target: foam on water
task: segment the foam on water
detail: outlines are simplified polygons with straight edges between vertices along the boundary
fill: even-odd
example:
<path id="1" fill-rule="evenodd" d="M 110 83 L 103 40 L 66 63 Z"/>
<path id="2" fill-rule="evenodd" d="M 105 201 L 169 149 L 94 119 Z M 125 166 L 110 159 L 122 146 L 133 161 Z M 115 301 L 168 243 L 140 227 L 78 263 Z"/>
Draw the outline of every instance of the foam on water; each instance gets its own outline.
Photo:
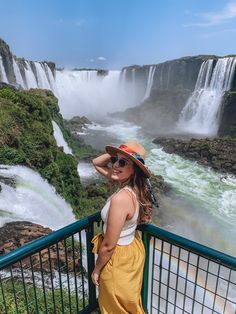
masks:
<path id="1" fill-rule="evenodd" d="M 106 125 L 96 124 L 89 126 L 88 131 L 95 134 L 98 142 L 101 138 L 103 147 L 97 147 L 103 149 L 107 139 L 112 134 L 114 138 L 113 142 L 117 144 L 123 143 L 130 139 L 136 139 L 147 148 L 147 156 L 146 164 L 153 173 L 162 175 L 166 183 L 170 185 L 174 194 L 168 197 L 163 196 L 163 205 L 160 209 L 162 218 L 162 223 L 171 231 L 175 232 L 187 237 L 225 252 L 236 255 L 236 248 L 233 240 L 236 236 L 236 231 L 234 227 L 236 223 L 236 178 L 231 175 L 224 175 L 202 166 L 194 162 L 186 160 L 174 154 L 168 154 L 152 142 L 150 138 L 144 137 L 139 127 L 129 124 L 121 125 L 123 124 L 113 122 L 112 125 Z"/>
<path id="2" fill-rule="evenodd" d="M 1 182 L 2 189 L 0 193 L 0 226 L 7 222 L 22 220 L 33 222 L 56 230 L 75 221 L 73 211 L 69 204 L 61 197 L 57 194 L 54 188 L 36 172 L 26 167 L 20 166 L 10 166 L 0 165 L 0 176 L 12 178 L 16 181 L 16 186 L 15 188 Z"/>

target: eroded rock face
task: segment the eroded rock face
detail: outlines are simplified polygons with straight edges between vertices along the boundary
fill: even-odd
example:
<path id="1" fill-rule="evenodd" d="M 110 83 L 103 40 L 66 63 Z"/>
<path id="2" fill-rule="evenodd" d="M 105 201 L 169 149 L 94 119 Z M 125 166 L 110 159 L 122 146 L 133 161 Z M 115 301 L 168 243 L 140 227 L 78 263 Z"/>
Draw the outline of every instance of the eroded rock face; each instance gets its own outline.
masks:
<path id="1" fill-rule="evenodd" d="M 228 135 L 236 138 L 236 92 L 226 92 L 222 100 L 221 112 L 221 116 L 219 130 L 218 132 L 219 136 L 226 136 Z"/>
<path id="2" fill-rule="evenodd" d="M 220 172 L 225 172 L 229 173 L 236 174 L 236 139 L 225 139 L 221 138 L 211 139 L 200 139 L 182 140 L 170 138 L 156 138 L 153 142 L 162 146 L 165 152 L 169 153 L 173 153 L 181 156 L 191 160 L 195 160 L 202 165 L 209 166 L 216 170 Z"/>
<path id="3" fill-rule="evenodd" d="M 5 69 L 5 70 L 8 80 L 11 84 L 15 84 L 16 82 L 16 80 L 13 68 L 13 59 L 12 54 L 8 45 L 0 38 L 0 57 L 2 58 L 2 62 Z"/>
<path id="4" fill-rule="evenodd" d="M 40 225 L 25 221 L 18 221 L 5 224 L 0 230 L 0 255 L 5 254 L 22 246 L 25 244 L 44 236 L 52 232 L 51 228 L 46 228 Z M 74 263 L 75 265 L 75 270 L 81 270 L 80 263 L 80 258 L 78 249 L 79 248 L 75 249 L 74 257 L 72 251 L 70 247 L 71 244 L 69 240 L 66 242 L 67 250 L 67 257 L 66 259 L 65 246 L 65 242 L 58 242 L 58 255 L 56 245 L 52 245 L 49 249 L 47 248 L 42 250 L 40 255 L 37 253 L 32 256 L 32 264 L 34 270 L 41 270 L 40 261 L 40 256 L 41 254 L 42 266 L 43 270 L 47 271 L 50 270 L 50 266 L 52 270 L 56 270 L 60 267 L 63 272 L 67 271 L 67 264 L 68 266 L 68 271 L 74 271 Z M 27 268 L 31 266 L 30 258 L 25 258 L 22 262 L 23 267 Z M 19 267 L 19 263 L 15 263 L 14 267 Z M 49 262 L 49 254 L 51 259 L 51 266 Z"/>
<path id="5" fill-rule="evenodd" d="M 92 123 L 89 119 L 84 116 L 80 117 L 78 116 L 74 116 L 72 119 L 68 120 L 64 120 L 64 122 L 67 128 L 73 133 L 82 132 L 83 128 L 86 128 L 87 123 L 88 124 L 92 124 Z"/>

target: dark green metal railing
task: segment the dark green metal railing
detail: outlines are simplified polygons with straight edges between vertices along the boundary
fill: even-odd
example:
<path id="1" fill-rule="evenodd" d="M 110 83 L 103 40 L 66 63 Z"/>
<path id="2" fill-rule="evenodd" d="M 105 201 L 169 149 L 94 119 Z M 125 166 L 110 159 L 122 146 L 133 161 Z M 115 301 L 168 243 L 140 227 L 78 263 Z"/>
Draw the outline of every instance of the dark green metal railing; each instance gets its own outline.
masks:
<path id="1" fill-rule="evenodd" d="M 17 313 L 25 313 L 29 314 L 36 313 L 90 313 L 98 307 L 96 289 L 91 281 L 91 274 L 94 267 L 94 257 L 92 253 L 91 240 L 94 234 L 94 228 L 99 229 L 100 213 L 90 216 L 21 247 L 0 257 L 0 313 L 12 314 Z M 191 313 L 195 314 L 203 313 L 236 314 L 236 259 L 232 257 L 173 234 L 149 224 L 139 226 L 146 252 L 142 297 L 144 308 L 147 313 Z"/>
<path id="2" fill-rule="evenodd" d="M 149 313 L 158 313 L 169 314 L 174 313 L 203 314 L 207 313 L 226 314 L 236 314 L 236 258 L 222 253 L 149 224 L 138 227 L 142 232 L 146 253 L 146 258 L 144 270 L 144 277 L 142 293 L 144 309 Z"/>
<path id="3" fill-rule="evenodd" d="M 97 308 L 97 304 L 96 289 L 92 283 L 90 275 L 94 267 L 94 257 L 91 251 L 91 241 L 94 234 L 94 223 L 100 221 L 100 214 L 97 213 L 72 224 L 23 246 L 0 257 L 0 313 L 12 314 L 25 313 L 29 314 L 36 313 L 68 313 L 72 314 L 77 313 L 88 313 Z"/>

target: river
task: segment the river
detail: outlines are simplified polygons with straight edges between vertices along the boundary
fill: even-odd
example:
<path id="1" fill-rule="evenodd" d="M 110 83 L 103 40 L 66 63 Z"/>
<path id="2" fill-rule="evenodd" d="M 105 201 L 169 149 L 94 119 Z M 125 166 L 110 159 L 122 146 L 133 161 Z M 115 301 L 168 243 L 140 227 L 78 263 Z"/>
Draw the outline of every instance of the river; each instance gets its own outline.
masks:
<path id="1" fill-rule="evenodd" d="M 106 144 L 118 144 L 126 142 L 129 139 L 135 139 L 145 146 L 147 153 L 147 159 L 146 163 L 152 173 L 162 175 L 165 181 L 171 188 L 170 192 L 162 197 L 160 203 L 160 208 L 154 212 L 153 218 L 153 222 L 165 229 L 206 245 L 228 254 L 236 256 L 236 247 L 235 243 L 236 233 L 236 178 L 230 175 L 226 176 L 191 161 L 186 160 L 174 154 L 167 154 L 162 149 L 152 142 L 152 137 L 144 133 L 140 127 L 130 124 L 110 119 L 104 123 L 94 123 L 87 128 L 83 135 L 85 142 L 91 145 L 95 148 L 103 151 Z M 82 181 L 89 178 L 94 178 L 94 172 L 91 165 L 82 163 L 78 168 L 81 174 Z"/>

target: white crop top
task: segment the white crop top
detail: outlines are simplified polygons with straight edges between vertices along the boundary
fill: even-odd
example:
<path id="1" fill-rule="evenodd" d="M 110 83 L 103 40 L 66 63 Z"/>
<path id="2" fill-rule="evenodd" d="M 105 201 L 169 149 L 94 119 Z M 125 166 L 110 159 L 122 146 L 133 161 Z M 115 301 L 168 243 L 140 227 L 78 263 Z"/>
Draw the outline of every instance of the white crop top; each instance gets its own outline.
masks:
<path id="1" fill-rule="evenodd" d="M 136 207 L 135 212 L 133 216 L 130 220 L 126 220 L 124 225 L 121 231 L 120 236 L 117 243 L 119 245 L 126 245 L 130 244 L 133 240 L 135 236 L 135 230 L 136 230 L 139 213 L 139 204 L 137 200 L 136 195 L 132 189 L 131 187 L 125 186 L 125 187 L 121 189 L 117 192 L 115 194 L 116 194 L 125 189 L 129 190 L 135 197 L 136 201 Z M 110 196 L 101 211 L 101 217 L 104 223 L 103 228 L 104 235 L 107 229 L 107 224 L 109 208 L 110 208 L 111 199 L 114 194 L 111 196 Z"/>

